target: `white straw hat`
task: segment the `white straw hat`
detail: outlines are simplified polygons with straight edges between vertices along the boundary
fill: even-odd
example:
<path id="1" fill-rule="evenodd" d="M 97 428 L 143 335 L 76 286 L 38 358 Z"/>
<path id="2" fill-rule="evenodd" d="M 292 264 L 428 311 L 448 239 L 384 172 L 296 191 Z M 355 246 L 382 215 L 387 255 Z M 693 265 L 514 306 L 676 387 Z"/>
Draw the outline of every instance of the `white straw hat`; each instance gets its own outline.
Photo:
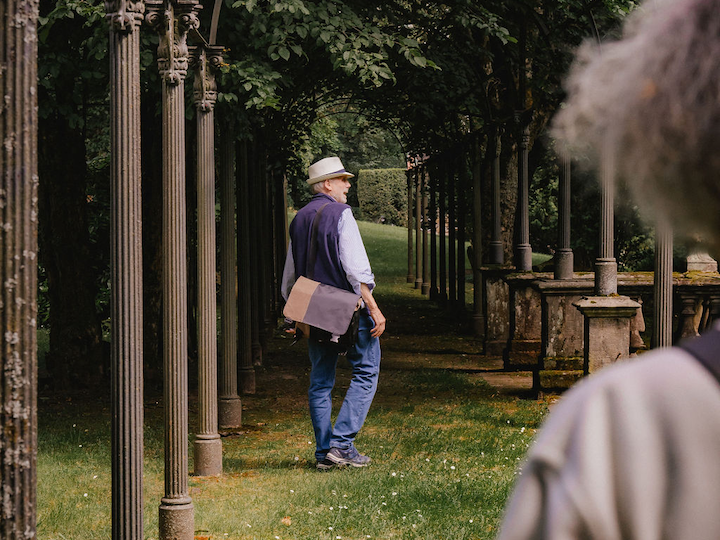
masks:
<path id="1" fill-rule="evenodd" d="M 349 178 L 354 177 L 354 175 L 346 171 L 341 161 L 338 157 L 328 157 L 318 161 L 310 166 L 308 171 L 309 179 L 307 180 L 308 186 L 325 180 L 338 177 Z"/>

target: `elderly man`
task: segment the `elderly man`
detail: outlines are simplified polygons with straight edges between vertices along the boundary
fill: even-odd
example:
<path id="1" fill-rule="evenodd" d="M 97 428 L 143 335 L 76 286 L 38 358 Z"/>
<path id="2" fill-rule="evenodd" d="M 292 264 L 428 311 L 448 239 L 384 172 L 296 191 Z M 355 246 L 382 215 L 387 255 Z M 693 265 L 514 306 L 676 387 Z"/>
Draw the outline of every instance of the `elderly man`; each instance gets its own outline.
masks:
<path id="1" fill-rule="evenodd" d="M 637 359 L 605 369 L 571 389 L 553 410 L 529 454 L 506 514 L 499 540 L 621 540 L 720 539 L 720 384 L 720 333 L 717 326 L 704 335 L 675 347 L 655 350 Z M 716 248 L 720 243 L 720 160 L 717 148 L 720 125 L 720 0 L 665 0 L 645 3 L 631 17 L 622 41 L 584 48 L 569 80 L 567 103 L 555 121 L 555 135 L 560 141 L 612 166 L 656 220 L 669 219 L 677 232 L 701 232 Z"/>
<path id="2" fill-rule="evenodd" d="M 336 365 L 341 348 L 330 340 L 321 340 L 311 331 L 308 342 L 309 357 L 312 365 L 308 395 L 310 412 L 316 440 L 316 465 L 318 470 L 326 470 L 338 466 L 364 467 L 372 460 L 355 449 L 354 441 L 364 422 L 376 390 L 381 356 L 379 337 L 384 332 L 386 320 L 373 297 L 374 279 L 364 245 L 350 207 L 346 203 L 352 174 L 346 172 L 339 157 L 328 157 L 310 165 L 308 183 L 314 194 L 310 202 L 297 213 L 290 226 L 290 243 L 283 276 L 282 293 L 286 300 L 297 276 L 307 276 L 307 264 L 314 218 L 322 207 L 317 232 L 317 248 L 314 271 L 314 280 L 360 294 L 364 304 L 360 311 L 357 341 L 347 351 L 347 358 L 352 368 L 352 378 L 344 400 L 333 427 L 331 420 L 332 404 L 331 394 L 335 380 Z"/>

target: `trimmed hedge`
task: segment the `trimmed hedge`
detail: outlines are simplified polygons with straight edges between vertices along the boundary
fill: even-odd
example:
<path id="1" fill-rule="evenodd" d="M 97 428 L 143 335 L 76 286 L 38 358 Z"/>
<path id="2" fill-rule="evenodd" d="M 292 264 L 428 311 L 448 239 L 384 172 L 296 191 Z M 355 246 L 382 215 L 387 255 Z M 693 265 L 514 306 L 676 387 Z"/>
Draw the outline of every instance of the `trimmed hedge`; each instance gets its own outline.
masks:
<path id="1" fill-rule="evenodd" d="M 370 221 L 401 226 L 407 226 L 407 180 L 405 169 L 397 168 L 385 169 L 359 170 L 357 184 L 357 193 L 359 205 L 364 219 Z"/>

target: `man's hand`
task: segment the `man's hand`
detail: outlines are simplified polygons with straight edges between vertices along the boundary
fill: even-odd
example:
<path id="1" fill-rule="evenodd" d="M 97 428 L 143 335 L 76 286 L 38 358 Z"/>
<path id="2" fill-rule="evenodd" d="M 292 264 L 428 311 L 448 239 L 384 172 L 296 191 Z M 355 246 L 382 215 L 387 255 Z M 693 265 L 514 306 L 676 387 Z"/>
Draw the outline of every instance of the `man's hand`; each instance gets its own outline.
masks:
<path id="1" fill-rule="evenodd" d="M 370 333 L 372 337 L 378 337 L 384 333 L 386 324 L 386 320 L 379 308 L 372 295 L 372 292 L 367 284 L 361 283 L 360 286 L 362 298 L 375 324 Z"/>
<path id="2" fill-rule="evenodd" d="M 386 324 L 386 319 L 377 306 L 376 304 L 373 310 L 369 308 L 369 313 L 373 320 L 375 324 L 373 328 L 370 333 L 372 337 L 378 337 L 384 333 Z"/>

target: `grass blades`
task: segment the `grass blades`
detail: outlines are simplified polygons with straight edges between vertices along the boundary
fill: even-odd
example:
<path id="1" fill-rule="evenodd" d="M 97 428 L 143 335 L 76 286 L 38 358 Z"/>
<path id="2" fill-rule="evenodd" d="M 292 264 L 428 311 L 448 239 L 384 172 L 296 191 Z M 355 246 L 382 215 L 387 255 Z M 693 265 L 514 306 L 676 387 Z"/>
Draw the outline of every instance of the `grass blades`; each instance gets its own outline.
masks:
<path id="1" fill-rule="evenodd" d="M 314 467 L 314 442 L 307 407 L 308 360 L 305 342 L 290 347 L 291 339 L 278 330 L 272 335 L 263 366 L 257 369 L 257 394 L 243 397 L 243 427 L 236 432 L 223 434 L 224 473 L 217 477 L 190 477 L 190 492 L 195 508 L 196 538 L 201 540 L 302 539 L 492 539 L 496 535 L 503 508 L 525 452 L 546 413 L 549 404 L 501 394 L 481 379 L 487 360 L 477 354 L 480 345 L 464 331 L 464 323 L 425 299 L 405 281 L 407 235 L 402 228 L 363 223 L 359 224 L 377 277 L 376 297 L 389 322 L 382 340 L 383 356 L 378 392 L 365 425 L 356 442 L 359 449 L 374 459 L 368 468 L 317 472 Z M 47 540 L 105 539 L 111 537 L 110 413 L 109 392 L 99 391 L 92 395 L 40 396 L 38 470 L 38 537 Z M 163 493 L 163 420 L 161 395 L 146 400 L 144 485 L 145 538 L 157 539 L 159 503 Z M 349 366 L 341 359 L 334 393 L 336 412 L 350 380 Z M 195 389 L 191 389 L 189 456 L 192 471 L 192 444 L 197 412 Z"/>

